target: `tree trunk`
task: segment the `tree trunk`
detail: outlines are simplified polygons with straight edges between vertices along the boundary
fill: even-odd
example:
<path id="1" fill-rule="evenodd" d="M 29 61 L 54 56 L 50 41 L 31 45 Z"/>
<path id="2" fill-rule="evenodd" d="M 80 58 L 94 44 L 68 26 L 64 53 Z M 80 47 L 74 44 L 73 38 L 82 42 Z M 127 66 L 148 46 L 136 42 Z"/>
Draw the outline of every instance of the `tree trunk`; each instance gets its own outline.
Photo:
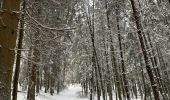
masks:
<path id="1" fill-rule="evenodd" d="M 133 15 L 135 19 L 136 25 L 138 32 L 137 30 L 139 40 L 140 42 L 142 51 L 144 58 L 146 69 L 149 76 L 152 89 L 155 100 L 160 100 L 159 97 L 159 93 L 157 89 L 157 87 L 153 73 L 151 68 L 149 64 L 149 60 L 147 52 L 145 47 L 144 40 L 142 36 L 144 35 L 144 32 L 142 30 L 142 26 L 140 22 L 140 19 L 138 15 L 134 0 L 130 0 L 133 12 Z"/>
<path id="2" fill-rule="evenodd" d="M 39 93 L 40 87 L 40 71 L 38 67 L 36 70 L 36 93 Z"/>
<path id="3" fill-rule="evenodd" d="M 35 92 L 36 78 L 36 65 L 31 63 L 30 61 L 28 65 L 29 65 L 29 80 L 28 87 L 27 100 L 35 100 Z M 32 46 L 30 49 L 29 55 L 31 58 L 32 54 Z M 36 52 L 34 51 L 33 51 L 34 53 Z"/>
<path id="4" fill-rule="evenodd" d="M 124 62 L 123 50 L 122 45 L 122 41 L 120 33 L 119 19 L 120 14 L 119 13 L 119 6 L 117 3 L 116 7 L 117 5 L 116 10 L 116 14 L 117 18 L 116 16 L 117 24 L 118 37 L 119 45 L 120 54 L 121 64 L 122 70 L 123 82 L 124 86 L 123 87 L 125 88 L 126 96 L 127 100 L 130 100 L 130 96 L 128 87 L 128 83 L 126 75 L 126 70 Z"/>
<path id="5" fill-rule="evenodd" d="M 101 68 L 100 67 L 97 54 L 95 44 L 95 35 L 94 37 L 95 33 L 95 27 L 94 23 L 95 25 L 94 20 L 94 8 L 95 8 L 94 4 L 95 4 L 94 0 L 93 1 L 93 8 L 92 21 L 90 17 L 91 16 L 87 16 L 89 29 L 90 31 L 92 45 L 92 49 L 93 51 L 92 52 L 94 56 L 95 61 L 97 69 L 97 73 L 99 76 L 99 80 L 102 93 L 103 97 L 103 100 L 105 100 L 105 92 L 103 83 L 102 78 Z M 93 92 L 92 90 L 91 92 Z"/>
<path id="6" fill-rule="evenodd" d="M 17 100 L 17 94 L 18 86 L 18 82 L 20 70 L 20 60 L 21 56 L 20 58 L 21 54 L 21 50 L 17 50 L 17 52 L 16 65 L 13 81 L 13 88 L 12 97 L 13 95 L 12 100 Z M 23 1 L 22 8 L 21 10 L 24 11 L 23 15 L 22 13 L 21 15 L 20 26 L 19 34 L 18 45 L 18 49 L 22 49 L 22 42 L 24 34 L 24 23 L 25 10 L 25 1 Z"/>
<path id="7" fill-rule="evenodd" d="M 111 45 L 111 50 L 112 54 L 111 52 L 112 58 L 112 66 L 114 66 L 115 78 L 116 83 L 115 83 L 117 90 L 116 88 L 119 100 L 122 100 L 121 91 L 121 85 L 119 84 L 121 84 L 120 80 L 121 82 L 120 76 L 118 72 L 118 69 L 115 56 L 113 45 Z M 112 42 L 111 41 L 111 43 L 112 43 Z"/>
<path id="8" fill-rule="evenodd" d="M 109 64 L 109 60 L 108 56 L 107 47 L 105 41 L 105 39 L 103 39 L 104 48 L 105 48 L 104 54 L 105 58 L 106 68 L 107 75 L 106 76 L 106 83 L 107 91 L 109 98 L 109 100 L 113 100 L 112 95 L 112 91 L 111 80 L 110 71 Z M 104 35 L 103 38 L 105 38 Z"/>
<path id="9" fill-rule="evenodd" d="M 10 100 L 11 98 L 11 91 L 12 75 L 13 67 L 15 56 L 15 51 L 12 49 L 14 49 L 16 45 L 17 31 L 18 20 L 18 16 L 17 12 L 19 12 L 20 2 L 20 0 L 1 0 L 2 6 L 2 12 L 0 12 L 0 100 Z"/>

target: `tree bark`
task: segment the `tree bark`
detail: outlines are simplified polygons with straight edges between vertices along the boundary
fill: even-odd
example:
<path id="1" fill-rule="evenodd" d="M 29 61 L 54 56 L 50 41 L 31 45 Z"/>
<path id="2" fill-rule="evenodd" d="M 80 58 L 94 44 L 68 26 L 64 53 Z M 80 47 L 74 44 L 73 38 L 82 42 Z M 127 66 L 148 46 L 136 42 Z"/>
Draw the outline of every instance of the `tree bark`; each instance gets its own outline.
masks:
<path id="1" fill-rule="evenodd" d="M 29 82 L 28 87 L 27 100 L 35 100 L 35 93 L 36 79 L 36 65 L 31 63 L 30 61 L 29 63 Z M 30 51 L 30 55 L 28 56 L 32 56 L 32 51 L 33 51 L 33 55 L 36 54 L 35 50 L 34 52 L 32 47 L 31 46 Z"/>
<path id="2" fill-rule="evenodd" d="M 36 93 L 39 93 L 40 87 L 40 69 L 38 67 L 36 70 Z"/>
<path id="3" fill-rule="evenodd" d="M 117 3 L 116 8 L 116 14 L 117 18 L 116 16 L 117 25 L 118 37 L 119 46 L 120 54 L 121 64 L 122 70 L 123 82 L 124 86 L 123 87 L 125 88 L 126 96 L 127 100 L 130 100 L 130 96 L 128 87 L 128 83 L 126 74 L 126 70 L 124 62 L 123 50 L 122 45 L 122 41 L 120 33 L 119 17 L 120 13 L 119 15 L 119 6 Z"/>
<path id="4" fill-rule="evenodd" d="M 100 67 L 97 54 L 95 44 L 95 35 L 94 37 L 95 33 L 95 27 L 94 23 L 95 25 L 94 20 L 94 8 L 95 8 L 94 4 L 95 4 L 94 0 L 93 1 L 93 9 L 92 20 L 91 20 L 90 16 L 87 15 L 88 24 L 90 32 L 92 45 L 92 50 L 94 51 L 92 51 L 94 58 L 96 64 L 95 64 L 97 68 L 95 69 L 97 69 L 97 73 L 99 77 L 99 80 L 102 93 L 103 97 L 103 100 L 105 100 L 105 92 L 103 83 L 102 78 L 101 68 Z M 92 92 L 93 92 L 93 90 L 89 90 Z"/>
<path id="5" fill-rule="evenodd" d="M 17 32 L 18 18 L 18 14 L 20 6 L 20 0 L 1 0 L 2 6 L 2 12 L 0 12 L 0 100 L 10 100 L 11 98 L 11 91 L 12 75 L 13 67 L 15 56 L 15 51 L 13 49 L 15 48 L 16 44 Z"/>
<path id="6" fill-rule="evenodd" d="M 20 70 L 20 64 L 21 58 L 20 60 L 21 57 L 19 56 L 21 56 L 22 42 L 24 34 L 24 23 L 25 9 L 25 2 L 24 0 L 22 6 L 23 14 L 21 14 L 20 27 L 19 34 L 18 45 L 18 49 L 19 49 L 21 50 L 17 50 L 17 52 L 16 65 L 13 81 L 13 88 L 12 97 L 13 95 L 12 100 L 17 100 L 17 94 L 18 86 L 18 82 Z"/>
<path id="7" fill-rule="evenodd" d="M 140 43 L 144 59 L 147 72 L 149 76 L 150 81 L 153 93 L 155 100 L 160 100 L 159 97 L 159 93 L 157 89 L 157 87 L 153 73 L 151 68 L 149 64 L 149 60 L 147 51 L 146 50 L 143 37 L 144 33 L 142 30 L 142 24 L 141 26 L 139 15 L 138 15 L 134 0 L 130 0 L 133 12 L 133 15 L 135 19 L 137 30 L 138 36 Z"/>

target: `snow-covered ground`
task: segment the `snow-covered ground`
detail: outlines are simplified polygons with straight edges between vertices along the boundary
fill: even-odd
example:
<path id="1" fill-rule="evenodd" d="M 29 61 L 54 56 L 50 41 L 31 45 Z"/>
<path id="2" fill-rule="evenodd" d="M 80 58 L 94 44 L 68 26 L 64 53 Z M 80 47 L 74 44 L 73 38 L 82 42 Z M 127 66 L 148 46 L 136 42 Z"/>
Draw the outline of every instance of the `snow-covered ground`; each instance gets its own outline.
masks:
<path id="1" fill-rule="evenodd" d="M 68 88 L 64 90 L 59 94 L 54 93 L 54 95 L 52 96 L 48 93 L 44 93 L 43 91 L 41 92 L 40 93 L 37 97 L 36 95 L 36 100 L 89 100 L 89 98 L 87 97 L 83 97 L 79 94 L 81 94 L 82 87 L 81 89 L 80 85 L 71 85 L 69 86 L 68 87 Z M 26 100 L 26 93 L 22 92 L 18 92 L 18 100 Z M 113 100 L 116 100 L 114 95 Z M 141 100 L 139 99 L 132 99 L 135 100 Z M 96 98 L 95 100 L 97 100 Z"/>
<path id="2" fill-rule="evenodd" d="M 60 94 L 53 93 L 55 94 L 52 96 L 48 93 L 44 93 L 43 90 L 37 97 L 36 95 L 36 100 L 90 100 L 86 97 L 87 98 L 83 97 L 84 98 L 80 97 L 81 88 L 80 85 L 70 85 L 67 89 L 63 90 Z M 18 100 L 26 100 L 26 93 L 20 92 L 18 92 Z"/>

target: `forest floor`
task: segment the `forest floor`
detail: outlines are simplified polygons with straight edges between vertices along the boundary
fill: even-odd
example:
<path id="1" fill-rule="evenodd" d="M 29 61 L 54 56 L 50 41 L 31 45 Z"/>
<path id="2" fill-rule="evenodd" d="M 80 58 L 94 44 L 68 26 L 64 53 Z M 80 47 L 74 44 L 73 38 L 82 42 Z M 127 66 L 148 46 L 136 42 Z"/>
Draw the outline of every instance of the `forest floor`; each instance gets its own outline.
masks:
<path id="1" fill-rule="evenodd" d="M 59 94 L 54 93 L 54 95 L 52 96 L 48 93 L 44 93 L 42 90 L 38 96 L 36 96 L 36 100 L 89 100 L 89 97 L 85 97 L 81 95 L 82 87 L 81 89 L 80 85 L 72 85 L 68 86 L 68 88 L 64 90 Z M 18 100 L 26 100 L 26 93 L 24 92 L 18 92 Z M 113 100 L 116 100 L 115 96 L 113 96 Z M 140 99 L 132 99 L 135 100 L 142 100 Z M 97 100 L 96 98 L 93 100 Z"/>

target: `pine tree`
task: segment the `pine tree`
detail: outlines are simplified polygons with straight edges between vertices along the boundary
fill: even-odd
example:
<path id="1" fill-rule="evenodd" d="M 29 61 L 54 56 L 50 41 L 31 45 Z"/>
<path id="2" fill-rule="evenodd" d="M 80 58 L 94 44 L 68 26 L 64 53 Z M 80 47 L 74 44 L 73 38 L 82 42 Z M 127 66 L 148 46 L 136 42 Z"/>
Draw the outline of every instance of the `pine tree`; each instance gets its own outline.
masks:
<path id="1" fill-rule="evenodd" d="M 144 42 L 144 38 L 143 38 L 145 34 L 144 33 L 142 29 L 142 27 L 139 16 L 137 10 L 137 8 L 136 8 L 134 0 L 130 0 L 133 12 L 133 16 L 135 20 L 136 24 L 137 31 L 139 40 L 140 42 L 143 55 L 144 59 L 147 72 L 149 76 L 152 89 L 155 100 L 160 100 L 159 98 L 159 94 L 156 83 L 153 73 L 151 67 L 149 63 L 148 52 L 147 53 L 146 48 Z"/>
<path id="2" fill-rule="evenodd" d="M 21 55 L 22 48 L 22 44 L 24 33 L 24 23 L 25 9 L 25 1 L 22 1 L 23 5 L 22 3 L 22 11 L 23 11 L 21 15 L 20 25 L 19 36 L 18 40 L 18 44 L 16 45 L 18 45 L 17 49 L 18 47 L 17 53 L 16 64 L 15 73 L 14 71 L 13 85 L 13 91 L 12 92 L 13 98 L 11 99 L 16 100 L 17 100 L 17 96 L 18 86 L 19 77 L 20 69 Z"/>
<path id="3" fill-rule="evenodd" d="M 12 74 L 14 62 L 15 54 L 15 50 L 17 34 L 17 29 L 19 13 L 20 4 L 20 0 L 1 0 L 1 4 L 0 19 L 0 100 L 10 100 L 11 98 L 11 90 Z"/>

